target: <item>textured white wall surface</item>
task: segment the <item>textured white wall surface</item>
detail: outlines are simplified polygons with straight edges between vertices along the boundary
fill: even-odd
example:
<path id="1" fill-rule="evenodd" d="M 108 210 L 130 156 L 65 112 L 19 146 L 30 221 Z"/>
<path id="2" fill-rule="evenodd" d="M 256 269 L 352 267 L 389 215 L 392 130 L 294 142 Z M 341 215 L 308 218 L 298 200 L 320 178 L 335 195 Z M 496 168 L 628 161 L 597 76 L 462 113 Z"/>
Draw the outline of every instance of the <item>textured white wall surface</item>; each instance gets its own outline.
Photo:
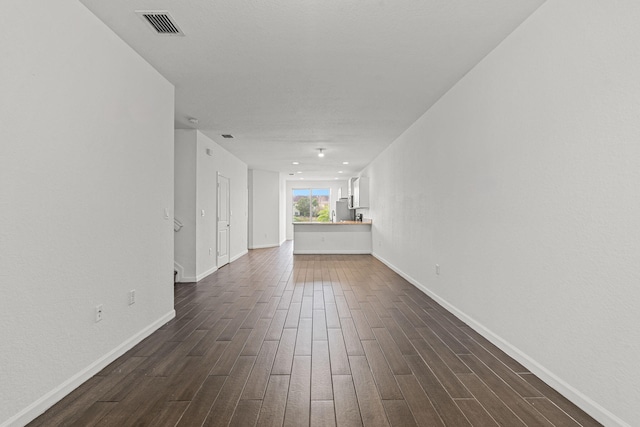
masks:
<path id="1" fill-rule="evenodd" d="M 250 212 L 250 230 L 251 234 L 249 238 L 250 248 L 261 248 L 278 246 L 280 243 L 280 174 L 277 172 L 258 170 L 249 170 L 250 205 L 252 208 Z"/>
<path id="2" fill-rule="evenodd" d="M 205 154 L 208 148 L 213 150 L 215 144 L 221 150 L 214 142 L 199 132 L 190 131 L 196 134 L 197 141 L 196 148 L 196 203 L 195 207 L 196 229 L 196 281 L 217 270 L 217 182 L 218 166 L 219 158 Z"/>
<path id="3" fill-rule="evenodd" d="M 280 172 L 279 181 L 279 196 L 280 200 L 279 209 L 279 243 L 280 245 L 286 241 L 287 223 L 287 199 L 286 195 L 287 189 L 286 174 Z"/>
<path id="4" fill-rule="evenodd" d="M 230 230 L 230 259 L 233 260 L 247 253 L 248 196 L 247 165 L 201 132 L 197 130 L 197 147 L 198 167 L 197 190 L 197 218 L 199 222 L 197 247 L 198 268 L 199 274 L 210 270 L 215 264 L 216 260 L 215 255 L 217 244 L 216 222 L 217 218 L 217 172 L 230 179 L 230 207 L 231 213 Z M 213 248 L 214 256 L 210 259 L 208 253 L 209 247 Z M 212 150 L 212 157 L 206 154 L 207 149 Z M 205 209 L 205 217 L 201 216 L 201 209 Z"/>
<path id="5" fill-rule="evenodd" d="M 72 0 L 49 2 L 4 0 L 0 29 L 0 209 L 0 278 L 2 293 L 0 297 L 0 425 L 23 425 L 173 316 L 173 138 L 174 88 L 79 2 Z M 95 305 L 103 304 L 103 321 L 94 323 Z M 136 289 L 136 304 L 128 306 L 128 290 Z"/>
<path id="6" fill-rule="evenodd" d="M 196 132 L 188 130 L 175 130 L 174 168 L 174 215 L 184 226 L 178 231 L 174 233 L 174 260 L 181 268 L 179 280 L 184 281 L 189 281 L 196 277 L 196 198 L 196 173 L 197 169 L 196 146 Z"/>
<path id="7" fill-rule="evenodd" d="M 362 174 L 371 176 L 374 254 L 400 271 L 606 425 L 636 425 L 640 417 L 640 365 L 640 317 L 637 305 L 640 300 L 640 83 L 640 2 L 634 1 L 559 0 L 547 2 L 455 86 L 375 160 Z M 435 276 L 435 264 L 441 264 L 441 275 Z"/>

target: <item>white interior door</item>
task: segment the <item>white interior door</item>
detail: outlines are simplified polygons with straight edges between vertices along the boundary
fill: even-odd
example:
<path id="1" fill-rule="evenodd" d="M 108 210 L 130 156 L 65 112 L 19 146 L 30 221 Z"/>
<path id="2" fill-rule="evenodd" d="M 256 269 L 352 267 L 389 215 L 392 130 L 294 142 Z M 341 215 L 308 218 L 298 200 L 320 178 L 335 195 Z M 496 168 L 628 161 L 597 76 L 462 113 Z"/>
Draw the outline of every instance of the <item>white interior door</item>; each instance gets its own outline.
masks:
<path id="1" fill-rule="evenodd" d="M 230 229 L 230 194 L 229 190 L 230 184 L 229 178 L 223 176 L 218 173 L 217 194 L 217 266 L 218 268 L 229 263 Z"/>

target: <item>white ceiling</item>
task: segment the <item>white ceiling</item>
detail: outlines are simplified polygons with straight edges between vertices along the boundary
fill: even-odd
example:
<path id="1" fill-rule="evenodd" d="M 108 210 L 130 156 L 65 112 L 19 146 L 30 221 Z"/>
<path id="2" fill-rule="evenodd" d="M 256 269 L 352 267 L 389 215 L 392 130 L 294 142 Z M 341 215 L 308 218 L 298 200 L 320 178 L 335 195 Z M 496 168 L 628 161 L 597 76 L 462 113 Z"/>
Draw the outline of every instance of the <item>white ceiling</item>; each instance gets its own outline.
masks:
<path id="1" fill-rule="evenodd" d="M 171 82 L 176 86 L 175 128 L 197 128 L 187 120 L 192 116 L 199 120 L 198 129 L 254 168 L 295 174 L 291 179 L 332 179 L 351 175 L 361 170 L 429 108 L 464 75 L 542 4 L 543 0 L 135 0 L 80 0 L 96 15 Z M 135 10 L 164 10 L 169 12 L 184 32 L 184 37 L 157 36 L 136 14 Z M 323 160 L 317 157 L 317 148 L 327 149 Z M 232 140 L 221 138 L 228 133 L 235 136 Z"/>

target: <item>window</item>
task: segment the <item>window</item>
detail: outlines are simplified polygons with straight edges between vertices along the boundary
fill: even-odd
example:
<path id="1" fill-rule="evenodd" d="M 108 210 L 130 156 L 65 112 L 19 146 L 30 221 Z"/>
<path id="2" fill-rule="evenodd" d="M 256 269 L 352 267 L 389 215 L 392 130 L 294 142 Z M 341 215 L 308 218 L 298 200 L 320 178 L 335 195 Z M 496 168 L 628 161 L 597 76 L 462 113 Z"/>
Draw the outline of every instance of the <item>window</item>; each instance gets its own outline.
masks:
<path id="1" fill-rule="evenodd" d="M 293 222 L 330 222 L 330 189 L 293 189 Z"/>

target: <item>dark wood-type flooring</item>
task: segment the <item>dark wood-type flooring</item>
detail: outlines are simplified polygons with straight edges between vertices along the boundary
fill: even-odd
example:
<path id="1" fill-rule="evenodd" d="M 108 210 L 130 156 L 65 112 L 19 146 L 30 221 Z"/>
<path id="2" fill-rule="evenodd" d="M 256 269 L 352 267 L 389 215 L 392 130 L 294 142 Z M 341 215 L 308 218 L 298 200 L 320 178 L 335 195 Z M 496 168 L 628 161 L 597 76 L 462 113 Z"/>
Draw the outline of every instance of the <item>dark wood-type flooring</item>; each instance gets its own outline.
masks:
<path id="1" fill-rule="evenodd" d="M 174 288 L 177 317 L 96 375 L 33 422 L 32 426 L 228 426 L 361 426 L 589 426 L 601 425 L 428 297 L 370 255 L 293 255 L 290 241 L 279 248 L 255 250 L 196 284 L 179 284 Z"/>

